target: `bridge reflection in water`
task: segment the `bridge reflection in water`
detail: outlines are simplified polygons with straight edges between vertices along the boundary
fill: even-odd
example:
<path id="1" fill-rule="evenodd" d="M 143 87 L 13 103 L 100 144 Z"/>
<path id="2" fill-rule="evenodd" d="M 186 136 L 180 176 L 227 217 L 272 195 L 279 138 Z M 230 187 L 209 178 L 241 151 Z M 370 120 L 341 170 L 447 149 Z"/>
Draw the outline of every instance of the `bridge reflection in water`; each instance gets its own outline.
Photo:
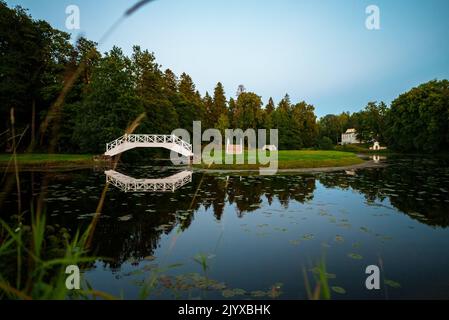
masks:
<path id="1" fill-rule="evenodd" d="M 192 171 L 187 170 L 168 177 L 156 179 L 136 179 L 113 170 L 105 171 L 106 178 L 106 182 L 115 186 L 125 192 L 173 192 L 185 185 L 192 182 Z"/>

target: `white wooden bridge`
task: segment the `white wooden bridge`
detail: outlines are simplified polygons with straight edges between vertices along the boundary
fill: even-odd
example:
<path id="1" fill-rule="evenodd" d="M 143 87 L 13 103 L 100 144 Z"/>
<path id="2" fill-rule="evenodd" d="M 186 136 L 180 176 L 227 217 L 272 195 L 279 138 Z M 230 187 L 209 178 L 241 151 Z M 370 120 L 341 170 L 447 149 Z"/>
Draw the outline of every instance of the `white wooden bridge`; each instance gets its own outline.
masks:
<path id="1" fill-rule="evenodd" d="M 192 145 L 186 142 L 174 135 L 164 135 L 130 134 L 125 134 L 125 135 L 107 144 L 105 155 L 108 156 L 114 156 L 134 148 L 165 148 L 176 152 L 187 157 L 191 157 L 194 155 L 192 151 Z"/>
<path id="2" fill-rule="evenodd" d="M 157 179 L 136 179 L 125 175 L 113 170 L 108 170 L 110 171 L 105 171 L 106 177 L 106 182 L 110 183 L 125 192 L 173 192 L 185 185 L 192 182 L 192 171 L 184 171 L 165 178 Z"/>

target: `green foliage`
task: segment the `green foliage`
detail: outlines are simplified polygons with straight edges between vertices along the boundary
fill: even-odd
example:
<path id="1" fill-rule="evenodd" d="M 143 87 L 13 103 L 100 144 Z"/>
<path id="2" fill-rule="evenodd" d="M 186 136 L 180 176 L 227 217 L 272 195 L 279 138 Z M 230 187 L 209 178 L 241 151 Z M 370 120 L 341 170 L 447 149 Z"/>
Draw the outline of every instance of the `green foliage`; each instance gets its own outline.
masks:
<path id="1" fill-rule="evenodd" d="M 270 96 L 268 103 L 265 107 L 265 108 L 262 112 L 262 128 L 269 129 L 274 129 L 273 114 L 275 110 L 275 105 L 273 100 Z"/>
<path id="2" fill-rule="evenodd" d="M 290 98 L 287 94 L 280 102 L 276 110 L 273 115 L 273 121 L 274 125 L 279 131 L 279 149 L 297 149 L 301 146 L 297 146 L 294 142 L 293 132 L 292 131 L 290 119 L 290 113 L 291 105 Z"/>
<path id="3" fill-rule="evenodd" d="M 326 263 L 323 257 L 320 262 L 315 266 L 309 270 L 312 273 L 315 285 L 312 289 L 309 282 L 309 277 L 304 268 L 303 270 L 305 286 L 309 301 L 310 300 L 331 300 L 331 289 L 329 283 L 329 279 L 336 277 L 332 274 L 327 273 L 326 268 Z"/>
<path id="4" fill-rule="evenodd" d="M 223 113 L 219 118 L 217 124 L 216 123 L 216 128 L 219 129 L 223 138 L 225 135 L 225 130 L 230 128 L 230 123 L 228 117 L 226 113 Z"/>
<path id="5" fill-rule="evenodd" d="M 429 153 L 440 152 L 449 150 L 449 80 L 443 80 L 440 81 L 434 80 L 414 88 L 408 92 L 401 95 L 391 103 L 391 110 L 387 119 L 387 135 L 388 145 L 399 151 L 408 152 L 422 152 Z"/>
<path id="6" fill-rule="evenodd" d="M 353 153 L 347 152 L 315 150 L 282 150 L 277 152 L 277 164 L 279 169 L 292 169 L 315 168 L 332 167 L 347 166 L 364 163 L 364 161 Z M 258 162 L 257 155 L 255 156 L 246 151 L 244 154 L 245 164 L 230 164 L 235 162 L 234 156 L 226 156 L 223 150 L 223 159 L 230 157 L 228 162 L 229 164 L 215 164 L 211 165 L 207 164 L 195 165 L 198 167 L 209 169 L 240 170 L 259 170 L 261 166 Z M 249 164 L 250 160 L 257 163 L 255 164 Z"/>
<path id="7" fill-rule="evenodd" d="M 341 139 L 341 135 L 348 127 L 348 122 L 350 115 L 347 113 L 343 113 L 339 115 L 330 114 L 321 118 L 318 123 L 319 127 L 319 135 L 321 139 L 324 137 L 330 138 L 333 144 L 337 144 Z"/>
<path id="8" fill-rule="evenodd" d="M 60 300 L 70 298 L 86 298 L 92 295 L 86 283 L 82 290 L 70 291 L 65 284 L 66 275 L 65 268 L 69 265 L 77 265 L 81 268 L 83 264 L 94 262 L 96 258 L 88 257 L 85 247 L 88 235 L 88 231 L 82 234 L 77 231 L 72 237 L 68 230 L 57 225 L 51 226 L 46 224 L 45 215 L 32 215 L 31 225 L 16 224 L 8 224 L 0 219 L 0 233 L 1 237 L 0 246 L 0 298 L 17 299 L 27 299 Z"/>
<path id="9" fill-rule="evenodd" d="M 341 134 L 350 128 L 356 129 L 359 140 L 366 142 L 378 141 L 383 144 L 385 143 L 386 123 L 386 118 L 388 114 L 388 109 L 384 102 L 377 103 L 375 102 L 369 102 L 364 110 L 351 114 L 347 112 L 344 112 L 338 115 L 329 114 L 323 117 L 319 120 L 319 134 L 320 138 L 327 137 L 331 139 L 334 145 L 341 141 Z"/>
<path id="10" fill-rule="evenodd" d="M 325 136 L 325 137 L 320 138 L 318 142 L 318 148 L 322 150 L 330 150 L 334 149 L 334 147 L 333 143 L 331 139 Z"/>
<path id="11" fill-rule="evenodd" d="M 46 110 L 54 92 L 62 87 L 64 65 L 68 64 L 74 50 L 69 41 L 70 36 L 66 33 L 52 28 L 47 22 L 39 20 L 33 20 L 21 6 L 10 10 L 2 0 L 0 4 L 0 54 L 1 58 L 0 69 L 0 118 L 4 121 L 0 121 L 0 133 L 9 129 L 7 115 L 11 107 L 15 107 L 16 128 L 17 132 L 27 131 L 27 135 L 23 141 L 28 142 L 33 142 L 37 131 L 36 123 L 38 118 L 38 114 Z"/>
<path id="12" fill-rule="evenodd" d="M 340 141 L 341 135 L 349 128 L 355 128 L 360 139 L 367 143 L 376 140 L 398 151 L 413 152 L 432 152 L 447 151 L 449 144 L 449 107 L 448 80 L 432 81 L 422 85 L 400 96 L 392 103 L 391 110 L 382 102 L 369 102 L 363 110 L 352 114 L 345 112 L 338 115 L 326 115 L 317 122 L 314 107 L 305 102 L 293 103 L 287 94 L 276 106 L 271 97 L 263 108 L 262 98 L 255 93 L 247 91 L 243 85 L 238 86 L 236 99 L 227 99 L 223 85 L 218 81 L 212 97 L 207 92 L 202 98 L 189 74 L 182 73 L 179 78 L 169 69 L 162 71 L 153 53 L 135 46 L 131 57 L 125 56 L 120 49 L 115 47 L 109 53 L 101 54 L 96 50 L 96 43 L 82 37 L 71 45 L 69 34 L 55 29 L 44 21 L 32 19 L 22 7 L 8 8 L 5 2 L 0 1 L 0 55 L 0 119 L 8 119 L 11 106 L 15 107 L 16 129 L 17 134 L 27 132 L 20 145 L 22 151 L 29 145 L 34 147 L 38 140 L 43 143 L 37 148 L 44 152 L 56 140 L 56 148 L 50 151 L 65 153 L 103 153 L 104 144 L 122 135 L 130 123 L 145 112 L 146 116 L 136 131 L 142 133 L 167 134 L 179 127 L 191 131 L 193 121 L 202 121 L 202 129 L 217 128 L 223 131 L 226 127 L 246 129 L 251 128 L 279 129 L 279 149 L 294 150 L 305 148 L 331 148 L 328 139 L 335 145 Z M 49 125 L 53 130 L 48 130 L 38 139 L 39 129 L 67 82 L 79 70 L 80 75 L 65 96 L 61 109 L 53 113 Z M 8 120 L 0 122 L 0 132 L 7 132 L 9 128 Z M 9 152 L 11 148 L 9 140 L 4 138 L 2 149 Z"/>
<path id="13" fill-rule="evenodd" d="M 89 86 L 89 92 L 84 98 L 82 103 L 75 104 L 72 116 L 75 120 L 73 139 L 83 152 L 96 153 L 101 153 L 104 149 L 104 143 L 111 141 L 122 135 L 127 127 L 137 116 L 145 111 L 144 107 L 148 107 L 136 93 L 132 80 L 129 76 L 131 69 L 131 61 L 123 55 L 122 51 L 118 48 L 114 47 L 99 64 L 93 74 L 92 82 Z"/>
<path id="14" fill-rule="evenodd" d="M 193 121 L 199 121 L 203 120 L 205 116 L 206 110 L 200 95 L 196 90 L 194 83 L 190 76 L 185 73 L 183 73 L 180 78 L 179 85 L 179 92 L 177 101 L 174 103 L 179 123 L 179 127 L 183 128 L 191 132 L 192 124 Z M 178 127 L 174 127 L 174 129 Z"/>
<path id="15" fill-rule="evenodd" d="M 339 145 L 335 147 L 335 150 L 345 152 L 361 153 L 365 153 L 369 151 L 370 150 L 362 145 L 350 144 L 346 144 L 344 145 Z"/>
<path id="16" fill-rule="evenodd" d="M 262 104 L 261 97 L 251 92 L 243 92 L 237 97 L 236 107 L 234 115 L 236 127 L 240 128 L 243 130 L 250 128 L 257 128 L 260 122 L 260 112 Z"/>
<path id="17" fill-rule="evenodd" d="M 27 153 L 23 154 L 18 154 L 16 155 L 18 163 L 22 166 L 45 165 L 61 165 L 65 164 L 70 165 L 77 164 L 81 164 L 85 163 L 88 164 L 92 163 L 92 155 L 85 155 L 63 154 L 46 154 Z M 13 160 L 10 154 L 0 154 L 0 165 L 5 166 Z"/>
<path id="18" fill-rule="evenodd" d="M 311 147 L 315 145 L 318 134 L 318 128 L 314 111 L 314 107 L 304 102 L 302 102 L 292 105 L 290 101 L 290 97 L 286 95 L 279 104 L 277 109 L 273 113 L 272 120 L 275 128 L 279 128 L 279 143 L 280 149 L 292 150 Z"/>
<path id="19" fill-rule="evenodd" d="M 386 105 L 382 102 L 378 103 L 374 102 L 369 102 L 365 108 L 365 109 L 359 112 L 352 115 L 352 122 L 358 133 L 358 140 L 369 142 L 374 140 L 384 144 L 386 138 L 384 137 L 386 128 L 385 123 L 388 110 Z"/>
<path id="20" fill-rule="evenodd" d="M 228 123 L 226 128 L 223 128 L 224 121 L 227 119 L 227 102 L 223 86 L 219 81 L 216 86 L 214 92 L 213 102 L 209 111 L 208 109 L 208 117 L 210 118 L 210 122 L 214 124 L 214 127 L 220 129 L 226 129 L 230 127 Z M 221 125 L 221 126 L 221 128 L 218 126 Z M 220 119 L 221 117 L 221 124 Z"/>

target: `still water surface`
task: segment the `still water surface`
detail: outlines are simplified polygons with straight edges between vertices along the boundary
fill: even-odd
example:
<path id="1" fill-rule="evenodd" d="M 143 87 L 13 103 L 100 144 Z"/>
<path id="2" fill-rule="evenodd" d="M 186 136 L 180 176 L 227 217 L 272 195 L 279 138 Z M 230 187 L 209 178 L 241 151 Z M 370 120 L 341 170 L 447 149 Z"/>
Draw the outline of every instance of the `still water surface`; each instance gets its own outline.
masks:
<path id="1" fill-rule="evenodd" d="M 307 299 L 305 278 L 313 287 L 317 264 L 324 259 L 330 287 L 337 287 L 332 293 L 332 299 L 449 298 L 449 164 L 447 160 L 404 158 L 386 160 L 386 167 L 312 174 L 281 174 L 274 176 L 261 176 L 249 174 L 211 174 L 195 172 L 171 192 L 124 192 L 121 184 L 110 185 L 102 215 L 96 230 L 94 240 L 95 255 L 103 257 L 85 271 L 84 278 L 96 289 L 124 298 L 137 298 L 142 294 L 151 299 L 183 298 L 198 299 L 274 299 Z M 60 225 L 73 231 L 90 223 L 106 181 L 104 170 L 79 170 L 70 172 L 55 172 L 48 174 L 50 178 L 46 202 L 50 223 Z M 121 166 L 115 171 L 132 179 L 168 179 L 184 169 L 161 166 Z M 373 264 L 381 267 L 381 290 L 368 291 L 365 287 L 365 267 Z M 25 199 L 38 190 L 42 173 L 23 172 L 21 176 Z M 13 195 L 8 200 L 11 207 L 15 204 Z M 30 190 L 31 180 L 35 190 Z"/>

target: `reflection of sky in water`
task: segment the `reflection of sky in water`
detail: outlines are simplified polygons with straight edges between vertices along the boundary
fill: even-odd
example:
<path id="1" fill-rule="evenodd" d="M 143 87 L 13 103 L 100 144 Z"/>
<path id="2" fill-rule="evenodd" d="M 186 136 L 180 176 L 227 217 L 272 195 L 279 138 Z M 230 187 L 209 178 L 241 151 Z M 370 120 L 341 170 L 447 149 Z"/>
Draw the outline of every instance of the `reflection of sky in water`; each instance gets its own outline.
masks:
<path id="1" fill-rule="evenodd" d="M 156 267 L 163 268 L 173 264 L 181 264 L 160 273 L 168 276 L 157 282 L 160 290 L 152 298 L 175 298 L 173 287 L 178 275 L 178 284 L 195 277 L 192 287 L 178 291 L 181 297 L 221 298 L 226 295 L 232 298 L 267 297 L 273 285 L 281 287 L 281 298 L 306 298 L 303 268 L 312 276 L 310 269 L 324 256 L 328 272 L 333 275 L 329 285 L 342 287 L 348 292 L 344 295 L 333 294 L 333 298 L 425 298 L 449 296 L 449 257 L 447 250 L 449 243 L 449 192 L 449 171 L 447 166 L 424 161 L 394 161 L 390 167 L 357 171 L 355 177 L 342 172 L 314 175 L 292 175 L 268 177 L 248 177 L 194 174 L 191 183 L 170 194 L 136 193 L 126 194 L 117 189 L 109 189 L 103 215 L 95 235 L 96 250 L 100 256 L 112 258 L 110 262 L 98 261 L 95 268 L 87 272 L 87 278 L 94 288 L 120 296 L 120 288 L 128 299 L 137 297 L 140 289 L 135 282 L 149 277 Z M 104 175 L 100 172 L 56 173 L 50 185 L 48 200 L 49 212 L 53 212 L 53 220 L 72 229 L 89 223 L 91 212 L 104 185 Z M 384 267 L 383 277 L 398 283 L 402 287 L 370 292 L 364 289 L 366 265 L 380 264 L 380 258 Z M 209 264 L 208 277 L 216 281 L 214 290 L 200 291 L 202 268 L 193 258 L 200 253 L 204 253 Z M 180 171 L 171 168 L 160 173 L 161 168 L 126 168 L 122 171 L 137 177 L 153 177 L 156 171 L 163 177 Z M 246 290 L 246 296 L 241 293 L 237 288 Z M 191 201 L 198 187 L 197 197 Z"/>

